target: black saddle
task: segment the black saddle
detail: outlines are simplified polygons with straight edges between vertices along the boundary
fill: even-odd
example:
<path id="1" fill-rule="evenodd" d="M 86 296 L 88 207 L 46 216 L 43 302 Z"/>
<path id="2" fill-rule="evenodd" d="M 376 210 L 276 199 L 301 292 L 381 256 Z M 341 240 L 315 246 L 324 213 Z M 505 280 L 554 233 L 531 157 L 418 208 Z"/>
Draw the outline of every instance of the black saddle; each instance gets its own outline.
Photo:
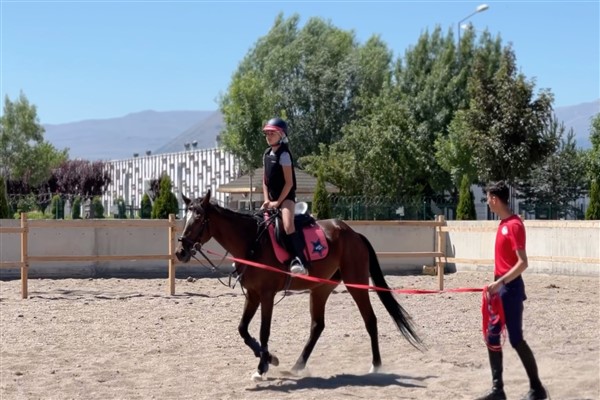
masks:
<path id="1" fill-rule="evenodd" d="M 302 213 L 296 213 L 294 216 L 294 223 L 296 232 L 300 232 L 299 233 L 304 241 L 303 228 L 311 225 L 317 222 L 314 217 L 306 211 Z M 288 250 L 288 252 L 291 252 L 291 245 L 287 239 L 283 225 L 283 221 L 279 212 L 274 220 L 275 228 L 275 239 L 280 245 Z"/>

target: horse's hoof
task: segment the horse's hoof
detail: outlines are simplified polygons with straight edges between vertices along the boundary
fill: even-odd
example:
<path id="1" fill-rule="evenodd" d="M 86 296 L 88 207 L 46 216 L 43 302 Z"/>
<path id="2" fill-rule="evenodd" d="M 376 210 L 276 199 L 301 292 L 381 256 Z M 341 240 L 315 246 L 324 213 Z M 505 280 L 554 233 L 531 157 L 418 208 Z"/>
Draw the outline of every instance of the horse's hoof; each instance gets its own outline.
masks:
<path id="1" fill-rule="evenodd" d="M 279 360 L 275 355 L 271 354 L 270 355 L 269 363 L 274 366 L 278 366 L 279 364 Z"/>
<path id="2" fill-rule="evenodd" d="M 309 377 L 311 376 L 310 371 L 306 368 L 293 368 L 289 371 L 291 375 L 299 378 L 304 377 Z"/>
<path id="3" fill-rule="evenodd" d="M 266 375 L 265 373 L 261 374 L 257 371 L 255 371 L 251 378 L 252 381 L 257 382 L 263 381 L 266 379 Z"/>
<path id="4" fill-rule="evenodd" d="M 381 366 L 376 366 L 372 365 L 369 372 L 370 373 L 372 374 L 379 373 L 380 369 L 381 371 Z"/>

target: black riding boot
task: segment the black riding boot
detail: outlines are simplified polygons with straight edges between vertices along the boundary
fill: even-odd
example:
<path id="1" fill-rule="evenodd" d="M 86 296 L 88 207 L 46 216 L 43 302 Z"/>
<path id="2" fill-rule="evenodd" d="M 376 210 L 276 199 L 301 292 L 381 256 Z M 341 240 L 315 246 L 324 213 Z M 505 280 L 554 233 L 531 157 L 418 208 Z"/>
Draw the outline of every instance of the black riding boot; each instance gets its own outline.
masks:
<path id="1" fill-rule="evenodd" d="M 547 394 L 538 376 L 538 370 L 535 358 L 530 348 L 524 339 L 515 348 L 520 358 L 528 376 L 530 383 L 530 389 L 526 396 L 522 400 L 542 400 L 547 399 Z"/>
<path id="2" fill-rule="evenodd" d="M 291 244 L 291 246 L 294 258 L 290 264 L 291 268 L 291 272 L 300 274 L 305 275 L 308 273 L 306 269 L 308 265 L 304 252 L 304 241 L 299 231 L 297 231 L 289 235 L 288 234 L 288 239 Z"/>
<path id="3" fill-rule="evenodd" d="M 503 372 L 503 355 L 502 351 L 493 351 L 488 349 L 489 362 L 490 364 L 492 375 L 492 389 L 486 394 L 476 399 L 477 400 L 506 400 L 506 396 L 503 387 L 503 380 L 502 376 Z"/>

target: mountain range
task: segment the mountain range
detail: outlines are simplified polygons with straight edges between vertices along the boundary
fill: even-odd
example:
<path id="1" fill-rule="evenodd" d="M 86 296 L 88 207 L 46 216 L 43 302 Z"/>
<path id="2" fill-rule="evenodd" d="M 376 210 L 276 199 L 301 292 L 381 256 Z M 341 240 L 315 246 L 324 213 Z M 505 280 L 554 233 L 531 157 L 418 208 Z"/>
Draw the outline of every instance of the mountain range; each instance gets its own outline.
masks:
<path id="1" fill-rule="evenodd" d="M 44 124 L 45 132 L 45 139 L 59 149 L 69 148 L 70 159 L 109 160 L 132 158 L 135 154 L 144 154 L 149 151 L 154 154 L 183 151 L 187 145 L 199 148 L 213 148 L 217 146 L 217 137 L 224 127 L 224 120 L 220 111 L 169 111 L 165 112 L 149 111 L 141 111 L 117 118 L 80 121 L 62 124 Z M 554 112 L 558 120 L 563 122 L 567 130 L 574 129 L 577 146 L 581 148 L 590 148 L 589 131 L 592 118 L 600 112 L 600 99 L 576 105 L 556 108 Z"/>
<path id="2" fill-rule="evenodd" d="M 109 160 L 131 158 L 134 153 L 143 154 L 147 151 L 155 152 L 159 148 L 180 135 L 187 129 L 212 115 L 216 111 L 171 111 L 167 112 L 143 111 L 117 118 L 94 120 L 87 120 L 63 124 L 43 125 L 45 129 L 44 138 L 58 149 L 69 148 L 69 155 L 71 159 L 79 158 L 91 160 Z M 214 147 L 214 140 L 210 143 L 202 141 L 203 145 Z M 208 138 L 215 135 L 211 132 L 202 135 Z"/>

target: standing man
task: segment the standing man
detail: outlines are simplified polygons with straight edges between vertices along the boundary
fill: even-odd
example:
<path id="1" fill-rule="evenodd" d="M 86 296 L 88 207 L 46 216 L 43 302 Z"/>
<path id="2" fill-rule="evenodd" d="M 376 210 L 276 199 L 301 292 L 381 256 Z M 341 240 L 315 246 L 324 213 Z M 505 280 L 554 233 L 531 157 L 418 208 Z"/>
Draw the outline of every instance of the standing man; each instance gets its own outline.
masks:
<path id="1" fill-rule="evenodd" d="M 486 188 L 487 196 L 487 202 L 491 211 L 501 219 L 497 232 L 495 243 L 494 264 L 494 282 L 487 286 L 490 295 L 499 294 L 504 311 L 505 322 L 511 346 L 515 349 L 524 366 L 530 382 L 530 389 L 523 400 L 540 400 L 547 399 L 547 393 L 539 378 L 537 365 L 532 351 L 523 337 L 522 325 L 523 303 L 526 299 L 525 287 L 522 275 L 528 265 L 526 250 L 526 237 L 524 224 L 519 216 L 514 214 L 509 206 L 509 187 L 502 181 L 490 185 Z M 503 370 L 503 355 L 500 341 L 501 321 L 489 326 L 487 339 L 489 359 L 493 383 L 491 391 L 477 400 L 506 400 L 502 376 Z"/>

